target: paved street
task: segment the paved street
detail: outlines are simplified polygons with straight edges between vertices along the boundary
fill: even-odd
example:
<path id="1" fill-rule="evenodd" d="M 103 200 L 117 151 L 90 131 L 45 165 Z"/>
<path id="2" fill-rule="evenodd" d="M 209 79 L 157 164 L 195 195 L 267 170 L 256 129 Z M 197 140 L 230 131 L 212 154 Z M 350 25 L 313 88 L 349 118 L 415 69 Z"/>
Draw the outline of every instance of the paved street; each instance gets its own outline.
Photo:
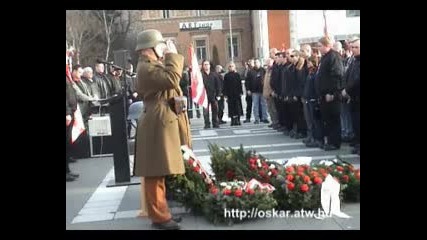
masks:
<path id="1" fill-rule="evenodd" d="M 106 188 L 107 184 L 114 179 L 113 161 L 112 157 L 82 159 L 71 165 L 72 170 L 80 173 L 80 178 L 74 182 L 66 183 L 67 204 L 66 209 L 66 229 L 131 229 L 138 230 L 151 229 L 149 220 L 144 218 L 137 218 L 139 203 L 140 185 Z M 210 162 L 208 144 L 215 143 L 227 147 L 239 147 L 242 143 L 245 149 L 254 149 L 264 156 L 272 160 L 281 161 L 298 156 L 310 156 L 314 159 L 331 159 L 338 155 L 360 168 L 360 157 L 351 153 L 350 147 L 345 143 L 339 151 L 326 151 L 316 148 L 307 148 L 298 140 L 292 139 L 270 128 L 265 124 L 246 123 L 241 126 L 231 127 L 226 112 L 224 119 L 228 122 L 217 129 L 203 130 L 203 116 L 199 119 L 195 118 L 191 119 L 191 127 L 193 138 L 193 145 L 194 151 L 201 161 L 206 169 L 210 170 Z M 342 211 L 350 215 L 350 219 L 331 218 L 323 220 L 318 220 L 313 218 L 297 219 L 288 218 L 262 219 L 232 226 L 215 226 L 208 222 L 202 217 L 188 213 L 176 203 L 170 202 L 172 213 L 184 215 L 184 219 L 181 225 L 183 229 L 225 229 L 229 230 L 248 229 L 336 229 L 360 229 L 360 203 L 343 204 Z M 133 150 L 133 141 L 129 141 L 129 149 Z M 130 151 L 131 159 L 133 159 L 133 151 Z"/>

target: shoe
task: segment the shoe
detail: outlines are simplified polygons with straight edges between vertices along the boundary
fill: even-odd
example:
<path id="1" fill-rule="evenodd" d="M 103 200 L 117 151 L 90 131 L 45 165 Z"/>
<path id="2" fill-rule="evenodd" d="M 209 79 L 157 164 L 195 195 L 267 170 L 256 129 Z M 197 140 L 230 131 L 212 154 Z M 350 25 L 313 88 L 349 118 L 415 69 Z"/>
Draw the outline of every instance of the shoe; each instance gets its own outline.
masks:
<path id="1" fill-rule="evenodd" d="M 276 129 L 276 130 L 280 132 L 282 132 L 286 130 L 286 128 L 282 126 L 281 126 Z"/>
<path id="2" fill-rule="evenodd" d="M 305 134 L 298 133 L 295 135 L 295 139 L 301 139 L 307 136 L 303 135 Z"/>
<path id="3" fill-rule="evenodd" d="M 180 216 L 172 216 L 172 220 L 178 223 L 180 223 L 182 221 L 182 217 Z"/>
<path id="4" fill-rule="evenodd" d="M 247 119 L 243 121 L 245 123 L 249 123 L 250 121 L 250 119 Z"/>
<path id="5" fill-rule="evenodd" d="M 66 174 L 66 182 L 69 182 L 77 180 L 76 179 L 76 178 L 70 175 L 71 174 Z"/>
<path id="6" fill-rule="evenodd" d="M 79 176 L 79 174 L 71 172 L 68 173 L 68 174 L 75 178 L 78 178 Z"/>
<path id="7" fill-rule="evenodd" d="M 213 128 L 220 128 L 220 126 L 218 125 L 214 125 Z"/>
<path id="8" fill-rule="evenodd" d="M 325 144 L 323 149 L 326 151 L 332 151 L 337 150 L 340 148 L 332 145 L 326 144 Z"/>
<path id="9" fill-rule="evenodd" d="M 221 120 L 220 120 L 219 124 L 226 124 L 228 122 Z"/>
<path id="10" fill-rule="evenodd" d="M 316 148 L 321 146 L 321 144 L 317 142 L 313 142 L 315 141 L 311 142 L 307 142 L 305 145 L 307 146 L 305 147 L 312 148 Z"/>
<path id="11" fill-rule="evenodd" d="M 269 124 L 270 122 L 267 120 L 262 120 L 261 122 Z"/>
<path id="12" fill-rule="evenodd" d="M 172 219 L 170 219 L 170 220 L 164 223 L 152 223 L 152 226 L 155 228 L 163 230 L 179 230 L 181 228 L 179 224 Z"/>
<path id="13" fill-rule="evenodd" d="M 205 124 L 204 129 L 209 129 L 210 127 L 210 125 L 206 125 Z"/>
<path id="14" fill-rule="evenodd" d="M 291 138 L 295 138 L 296 136 L 296 132 L 293 130 L 292 129 L 289 133 L 289 135 Z"/>

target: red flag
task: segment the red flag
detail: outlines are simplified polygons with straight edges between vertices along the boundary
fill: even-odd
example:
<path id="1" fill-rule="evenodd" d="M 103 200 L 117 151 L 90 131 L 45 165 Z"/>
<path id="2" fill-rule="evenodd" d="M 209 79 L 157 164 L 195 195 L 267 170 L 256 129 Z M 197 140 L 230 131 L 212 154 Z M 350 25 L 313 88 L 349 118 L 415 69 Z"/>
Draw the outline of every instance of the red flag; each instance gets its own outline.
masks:
<path id="1" fill-rule="evenodd" d="M 192 45 L 190 45 L 189 50 L 189 58 L 191 65 L 191 80 L 192 96 L 193 102 L 197 103 L 197 104 L 202 106 L 207 109 L 208 105 L 206 91 L 205 86 L 204 88 L 203 78 L 198 63 L 197 58 L 194 52 L 194 49 Z"/>
<path id="2" fill-rule="evenodd" d="M 70 51 L 66 51 L 66 76 L 70 82 L 72 81 L 71 72 L 71 63 L 72 59 L 71 57 L 71 53 Z"/>
<path id="3" fill-rule="evenodd" d="M 78 105 L 77 104 L 77 109 L 74 113 L 74 122 L 72 127 L 71 142 L 73 143 L 76 141 L 80 134 L 84 132 L 85 130 L 84 122 L 83 121 L 81 112 Z"/>

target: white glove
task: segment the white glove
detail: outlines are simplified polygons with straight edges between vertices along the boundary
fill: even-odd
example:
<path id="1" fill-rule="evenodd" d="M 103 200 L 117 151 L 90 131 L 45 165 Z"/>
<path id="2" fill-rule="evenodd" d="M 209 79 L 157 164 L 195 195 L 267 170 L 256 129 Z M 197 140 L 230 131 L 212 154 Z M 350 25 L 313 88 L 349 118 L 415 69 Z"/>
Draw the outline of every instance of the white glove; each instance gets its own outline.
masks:
<path id="1" fill-rule="evenodd" d="M 172 40 L 168 40 L 167 42 L 166 40 L 167 49 L 168 47 L 169 52 L 177 54 L 177 50 L 175 45 Z"/>

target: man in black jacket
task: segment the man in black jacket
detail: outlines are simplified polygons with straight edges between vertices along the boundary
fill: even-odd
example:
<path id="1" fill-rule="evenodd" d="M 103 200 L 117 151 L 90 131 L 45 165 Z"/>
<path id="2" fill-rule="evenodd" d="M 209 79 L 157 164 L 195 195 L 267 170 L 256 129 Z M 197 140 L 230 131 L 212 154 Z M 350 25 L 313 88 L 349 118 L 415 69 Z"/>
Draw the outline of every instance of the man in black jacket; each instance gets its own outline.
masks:
<path id="1" fill-rule="evenodd" d="M 320 107 L 324 129 L 324 134 L 327 141 L 323 149 L 327 151 L 340 149 L 341 143 L 341 134 L 340 111 L 340 104 L 338 84 L 343 75 L 343 65 L 340 54 L 332 49 L 333 42 L 328 36 L 320 38 L 318 46 L 322 56 L 317 76 L 315 81 L 317 94 L 320 96 Z"/>
<path id="2" fill-rule="evenodd" d="M 355 136 L 355 148 L 353 152 L 360 155 L 360 39 L 356 39 L 351 42 L 352 51 L 354 55 L 354 59 L 348 69 L 346 75 L 347 84 L 346 88 L 342 90 L 342 96 L 350 96 L 350 102 L 352 118 L 353 128 Z"/>
<path id="3" fill-rule="evenodd" d="M 249 72 L 245 83 L 247 87 L 247 94 L 252 96 L 253 111 L 255 119 L 255 124 L 259 124 L 261 121 L 265 123 L 269 123 L 267 113 L 267 108 L 265 99 L 262 94 L 263 88 L 263 81 L 265 73 L 265 69 L 261 67 L 260 59 L 256 59 L 254 68 L 251 70 Z M 262 116 L 259 115 L 260 108 L 261 106 L 261 110 Z"/>
<path id="4" fill-rule="evenodd" d="M 71 150 L 71 135 L 72 127 L 74 123 L 74 112 L 76 111 L 77 107 L 77 99 L 76 94 L 71 82 L 67 79 L 66 80 L 66 181 L 72 181 L 76 180 L 79 176 L 79 174 L 73 173 L 70 170 L 69 165 L 71 158 L 70 152 Z"/>
<path id="5" fill-rule="evenodd" d="M 218 100 L 220 99 L 221 87 L 220 89 L 221 81 L 219 75 L 215 71 L 211 71 L 211 66 L 209 61 L 204 60 L 202 64 L 202 75 L 205 88 L 208 99 L 208 107 L 203 109 L 205 126 L 204 128 L 206 129 L 210 128 L 209 113 L 209 106 L 211 106 L 212 112 L 212 124 L 213 128 L 219 128 L 218 111 Z"/>

